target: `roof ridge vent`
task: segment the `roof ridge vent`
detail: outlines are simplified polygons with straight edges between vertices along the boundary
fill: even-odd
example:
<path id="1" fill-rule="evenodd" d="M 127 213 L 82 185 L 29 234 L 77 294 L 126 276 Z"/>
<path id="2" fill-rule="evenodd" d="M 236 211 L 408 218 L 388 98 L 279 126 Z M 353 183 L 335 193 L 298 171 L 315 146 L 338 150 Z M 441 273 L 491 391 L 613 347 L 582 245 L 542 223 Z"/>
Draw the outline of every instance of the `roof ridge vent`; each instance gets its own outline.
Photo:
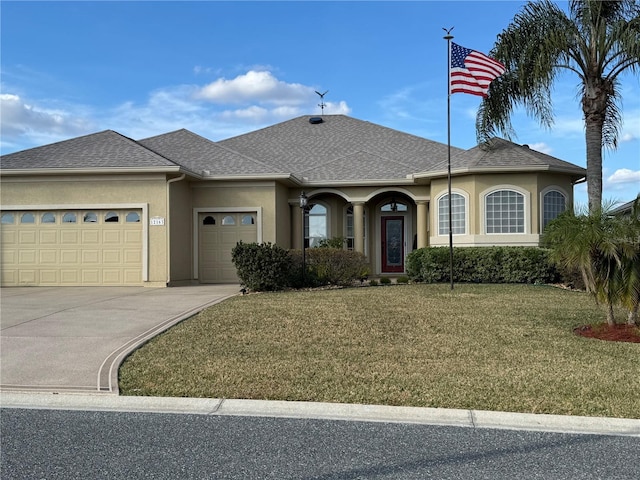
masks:
<path id="1" fill-rule="evenodd" d="M 309 119 L 309 123 L 312 124 L 318 124 L 323 123 L 323 118 L 321 117 L 310 117 Z"/>

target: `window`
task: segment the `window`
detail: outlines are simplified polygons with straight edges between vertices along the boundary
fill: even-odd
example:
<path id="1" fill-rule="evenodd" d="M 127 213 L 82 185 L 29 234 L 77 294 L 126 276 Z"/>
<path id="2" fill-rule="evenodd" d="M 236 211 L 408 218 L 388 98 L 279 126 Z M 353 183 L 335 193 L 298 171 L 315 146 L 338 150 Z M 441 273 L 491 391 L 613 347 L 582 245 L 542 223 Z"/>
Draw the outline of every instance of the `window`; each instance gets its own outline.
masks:
<path id="1" fill-rule="evenodd" d="M 63 223 L 76 223 L 76 214 L 71 212 L 68 212 L 64 214 L 62 220 Z"/>
<path id="2" fill-rule="evenodd" d="M 136 212 L 128 212 L 125 218 L 125 222 L 128 223 L 139 223 L 140 221 L 140 215 Z"/>
<path id="3" fill-rule="evenodd" d="M 83 218 L 83 222 L 86 223 L 97 223 L 98 219 L 97 214 L 93 212 L 86 212 Z"/>
<path id="4" fill-rule="evenodd" d="M 4 224 L 13 224 L 14 222 L 14 214 L 12 213 L 3 213 L 1 217 L 1 223 Z"/>
<path id="5" fill-rule="evenodd" d="M 228 216 L 224 216 L 222 220 L 222 225 L 235 225 L 236 222 L 234 216 L 230 215 L 226 215 Z"/>
<path id="6" fill-rule="evenodd" d="M 317 247 L 321 241 L 327 239 L 327 209 L 323 205 L 317 204 L 312 204 L 305 215 L 306 219 L 305 226 L 305 242 L 307 247 Z"/>
<path id="7" fill-rule="evenodd" d="M 41 219 L 41 223 L 46 224 L 55 223 L 56 221 L 55 216 L 52 212 L 47 212 L 42 215 Z"/>
<path id="8" fill-rule="evenodd" d="M 202 225 L 215 225 L 216 223 L 216 222 L 214 217 L 209 215 L 204 218 L 202 223 L 204 224 Z"/>
<path id="9" fill-rule="evenodd" d="M 487 195 L 485 199 L 486 225 L 486 234 L 499 233 L 525 233 L 525 226 L 524 195 L 518 192 L 511 190 L 500 190 Z"/>
<path id="10" fill-rule="evenodd" d="M 115 223 L 119 222 L 119 215 L 115 212 L 111 211 L 106 213 L 104 219 L 105 217 L 105 222 L 111 223 Z"/>
<path id="11" fill-rule="evenodd" d="M 31 224 L 35 223 L 35 216 L 33 213 L 27 212 L 28 213 L 24 213 L 21 217 L 21 223 L 24 224 Z"/>
<path id="12" fill-rule="evenodd" d="M 566 199 L 563 193 L 556 190 L 551 190 L 543 195 L 543 231 L 547 224 L 556 218 L 566 210 Z"/>
<path id="13" fill-rule="evenodd" d="M 454 235 L 461 235 L 466 233 L 466 211 L 465 198 L 463 195 L 456 193 L 452 193 L 451 197 L 452 201 L 451 206 L 451 230 Z M 438 203 L 438 235 L 449 235 L 449 195 L 447 194 L 439 198 Z"/>
<path id="14" fill-rule="evenodd" d="M 354 228 L 354 211 L 353 206 L 348 206 L 346 213 L 346 230 L 347 250 L 354 250 L 354 243 L 355 239 Z M 365 249 L 367 244 L 366 239 L 366 213 L 363 212 L 363 234 Z"/>
<path id="15" fill-rule="evenodd" d="M 253 216 L 254 215 L 244 215 L 241 220 L 241 224 L 244 225 L 251 225 L 255 224 L 255 220 Z"/>
<path id="16" fill-rule="evenodd" d="M 408 209 L 407 205 L 395 201 L 393 198 L 390 202 L 382 206 L 381 209 L 382 212 L 406 212 Z"/>

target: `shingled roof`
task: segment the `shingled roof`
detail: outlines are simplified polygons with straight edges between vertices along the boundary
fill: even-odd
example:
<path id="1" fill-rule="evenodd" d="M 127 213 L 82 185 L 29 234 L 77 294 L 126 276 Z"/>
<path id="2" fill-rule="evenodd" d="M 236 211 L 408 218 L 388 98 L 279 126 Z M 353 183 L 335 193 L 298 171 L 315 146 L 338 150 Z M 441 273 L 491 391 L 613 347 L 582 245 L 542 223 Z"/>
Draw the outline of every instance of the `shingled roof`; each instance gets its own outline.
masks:
<path id="1" fill-rule="evenodd" d="M 338 184 L 405 183 L 421 179 L 426 180 L 446 174 L 448 149 L 447 145 L 343 115 L 324 115 L 321 122 L 310 122 L 313 116 L 303 116 L 218 142 L 214 142 L 184 129 L 136 141 L 109 130 L 2 156 L 1 169 L 19 172 L 49 169 L 96 171 L 106 169 L 172 171 L 182 170 L 203 178 L 260 177 L 275 178 L 292 177 L 303 180 L 307 184 Z M 501 139 L 493 139 L 491 149 L 476 147 L 467 150 L 451 147 L 451 165 L 453 174 L 519 171 L 554 171 L 572 174 L 577 179 L 584 177 L 585 169 L 523 146 Z"/>
<path id="2" fill-rule="evenodd" d="M 147 149 L 131 139 L 111 130 L 100 132 L 18 152 L 5 155 L 0 158 L 0 166 L 3 170 L 78 169 L 85 170 L 96 169 L 165 169 L 175 170 L 179 168 L 175 163 Z"/>
<path id="3" fill-rule="evenodd" d="M 205 172 L 212 176 L 233 176 L 276 175 L 284 173 L 272 167 L 261 162 L 231 151 L 218 144 L 185 129 L 175 131 L 141 140 L 138 143 L 188 169 L 201 175 Z"/>
<path id="4" fill-rule="evenodd" d="M 310 123 L 311 116 L 303 116 L 252 132 L 218 142 L 222 147 L 275 166 L 281 171 L 288 171 L 310 183 L 333 182 L 338 181 L 345 182 L 406 180 L 408 175 L 425 170 L 445 159 L 447 154 L 447 145 L 343 115 L 324 115 L 321 123 Z M 453 152 L 463 151 L 452 147 Z"/>

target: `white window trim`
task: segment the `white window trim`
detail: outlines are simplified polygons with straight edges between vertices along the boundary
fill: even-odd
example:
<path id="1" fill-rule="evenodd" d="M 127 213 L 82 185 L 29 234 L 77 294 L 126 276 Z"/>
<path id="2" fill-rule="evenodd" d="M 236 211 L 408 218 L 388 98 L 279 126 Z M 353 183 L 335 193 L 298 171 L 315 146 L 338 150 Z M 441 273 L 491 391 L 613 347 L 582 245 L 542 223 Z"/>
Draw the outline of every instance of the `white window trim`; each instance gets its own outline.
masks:
<path id="1" fill-rule="evenodd" d="M 326 239 L 328 240 L 332 238 L 331 221 L 331 210 L 330 205 L 326 202 L 321 200 L 317 200 L 313 201 L 310 197 L 307 201 L 308 206 L 313 203 L 315 205 L 319 205 L 323 206 L 326 210 Z M 305 222 L 305 226 L 309 225 L 307 221 L 309 211 L 305 209 L 305 216 L 304 214 Z M 307 231 L 305 227 L 305 242 L 308 237 L 306 236 Z"/>
<path id="2" fill-rule="evenodd" d="M 469 194 L 465 191 L 461 189 L 457 188 L 451 188 L 451 194 L 459 194 L 464 198 L 465 202 L 465 210 L 464 229 L 464 233 L 460 234 L 453 234 L 453 236 L 461 236 L 469 234 L 469 213 L 470 207 Z M 450 193 L 446 191 L 437 196 L 434 200 L 435 202 L 435 230 L 436 236 L 443 237 L 448 237 L 448 232 L 444 234 L 440 234 L 439 215 L 439 202 L 441 198 L 446 196 Z"/>
<path id="3" fill-rule="evenodd" d="M 492 186 L 480 193 L 481 205 L 480 213 L 481 229 L 482 235 L 511 236 L 529 235 L 531 232 L 531 207 L 530 192 L 518 186 L 508 184 Z M 487 233 L 487 228 L 486 201 L 488 196 L 493 193 L 504 190 L 516 192 L 523 195 L 524 199 L 524 232 L 514 233 Z"/>
<path id="4" fill-rule="evenodd" d="M 562 188 L 556 185 L 552 185 L 545 188 L 540 192 L 539 203 L 539 230 L 541 234 L 543 232 L 544 212 L 544 196 L 548 193 L 552 191 L 556 191 L 564 195 L 565 201 L 565 212 L 569 206 L 569 197 L 566 191 Z"/>

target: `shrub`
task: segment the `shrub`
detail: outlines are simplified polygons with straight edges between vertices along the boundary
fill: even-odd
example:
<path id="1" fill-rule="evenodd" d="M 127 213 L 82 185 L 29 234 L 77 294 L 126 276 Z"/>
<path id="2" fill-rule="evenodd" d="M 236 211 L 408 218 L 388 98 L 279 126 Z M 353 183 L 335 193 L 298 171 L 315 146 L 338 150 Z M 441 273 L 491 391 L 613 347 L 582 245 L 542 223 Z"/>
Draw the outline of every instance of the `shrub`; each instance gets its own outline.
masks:
<path id="1" fill-rule="evenodd" d="M 232 260 L 237 270 L 237 274 L 240 280 L 247 288 L 257 291 L 270 291 L 283 289 L 290 282 L 291 272 L 293 261 L 286 250 L 270 243 L 244 243 L 240 240 L 232 250 Z"/>
<path id="2" fill-rule="evenodd" d="M 557 281 L 559 275 L 549 258 L 548 250 L 536 247 L 454 247 L 453 273 L 455 282 L 466 283 L 551 283 Z M 433 247 L 420 249 L 410 253 L 407 259 L 407 273 L 411 280 L 429 283 L 438 283 L 450 281 L 450 256 L 448 247 Z"/>
<path id="3" fill-rule="evenodd" d="M 381 286 L 382 285 L 388 285 L 392 283 L 391 279 L 389 277 L 383 276 L 379 278 Z"/>
<path id="4" fill-rule="evenodd" d="M 360 253 L 337 248 L 326 247 L 308 249 L 306 255 L 308 268 L 321 284 L 348 285 L 368 274 L 368 264 L 364 255 Z"/>
<path id="5" fill-rule="evenodd" d="M 319 243 L 317 248 L 325 248 L 342 249 L 346 243 L 346 237 L 334 237 L 330 239 L 322 239 Z"/>
<path id="6" fill-rule="evenodd" d="M 399 284 L 408 284 L 409 282 L 409 277 L 404 275 L 399 277 L 398 277 L 396 281 Z"/>
<path id="7" fill-rule="evenodd" d="M 372 286 L 378 286 L 379 284 L 379 282 L 377 280 L 373 279 L 371 281 L 370 279 L 369 285 Z"/>

